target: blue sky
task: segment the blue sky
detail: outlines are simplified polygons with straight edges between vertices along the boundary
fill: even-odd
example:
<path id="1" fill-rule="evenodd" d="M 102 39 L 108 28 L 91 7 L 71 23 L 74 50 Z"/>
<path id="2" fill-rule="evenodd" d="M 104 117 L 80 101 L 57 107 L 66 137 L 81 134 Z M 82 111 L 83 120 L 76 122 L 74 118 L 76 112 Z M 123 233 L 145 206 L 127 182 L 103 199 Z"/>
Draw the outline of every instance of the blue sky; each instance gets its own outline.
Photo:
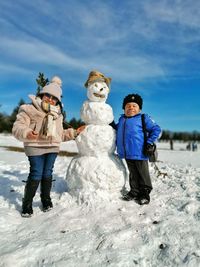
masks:
<path id="1" fill-rule="evenodd" d="M 200 1 L 194 0 L 158 0 L 103 1 L 59 0 L 55 1 L 51 0 L 46 1 L 2 0 L 0 4 L 0 89 L 1 93 L 0 100 L 0 111 L 9 114 L 22 98 L 29 103 L 28 94 L 35 93 L 37 86 L 35 80 L 40 72 L 44 72 L 46 77 L 50 78 L 55 75 L 60 76 L 63 82 L 63 100 L 68 120 L 73 117 L 80 118 L 80 109 L 83 102 L 86 98 L 86 90 L 83 85 L 87 79 L 89 72 L 94 69 L 101 71 L 107 76 L 112 77 L 111 91 L 107 102 L 112 106 L 116 121 L 122 112 L 122 100 L 129 93 L 139 93 L 144 99 L 143 112 L 150 114 L 160 125 L 162 129 L 176 131 L 187 131 L 200 130 L 200 46 Z"/>

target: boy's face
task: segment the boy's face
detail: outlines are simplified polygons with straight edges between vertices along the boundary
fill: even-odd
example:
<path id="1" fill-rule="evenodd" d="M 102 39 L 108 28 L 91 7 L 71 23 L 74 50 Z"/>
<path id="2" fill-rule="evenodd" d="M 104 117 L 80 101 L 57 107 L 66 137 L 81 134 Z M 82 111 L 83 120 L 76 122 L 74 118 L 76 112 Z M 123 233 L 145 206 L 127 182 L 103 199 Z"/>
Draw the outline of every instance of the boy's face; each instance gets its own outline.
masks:
<path id="1" fill-rule="evenodd" d="M 127 117 L 130 117 L 135 115 L 139 113 L 140 111 L 139 105 L 137 103 L 133 102 L 130 102 L 125 105 L 125 110 L 124 112 Z"/>

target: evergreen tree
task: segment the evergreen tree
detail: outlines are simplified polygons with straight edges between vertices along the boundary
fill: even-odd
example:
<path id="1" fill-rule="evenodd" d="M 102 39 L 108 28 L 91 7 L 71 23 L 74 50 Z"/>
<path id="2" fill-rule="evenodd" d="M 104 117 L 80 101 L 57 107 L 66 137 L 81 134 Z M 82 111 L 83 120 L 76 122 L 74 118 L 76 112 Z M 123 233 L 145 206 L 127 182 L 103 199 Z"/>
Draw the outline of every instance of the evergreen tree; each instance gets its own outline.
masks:
<path id="1" fill-rule="evenodd" d="M 5 120 L 6 116 L 5 114 L 1 113 L 0 114 L 0 132 L 8 131 L 7 130 L 7 128 Z"/>
<path id="2" fill-rule="evenodd" d="M 38 78 L 36 80 L 38 86 L 37 89 L 37 96 L 39 94 L 41 89 L 49 82 L 48 78 L 45 78 L 44 73 L 39 72 Z"/>
<path id="3" fill-rule="evenodd" d="M 77 129 L 78 128 L 83 125 L 85 125 L 85 124 L 81 119 L 77 120 L 76 118 L 72 118 L 69 122 L 65 121 L 64 121 L 63 125 L 64 129 L 71 128 Z"/>
<path id="4" fill-rule="evenodd" d="M 81 126 L 85 124 L 80 120 L 82 119 L 77 120 L 76 118 L 72 118 L 69 122 L 69 123 L 72 127 L 76 129 Z"/>

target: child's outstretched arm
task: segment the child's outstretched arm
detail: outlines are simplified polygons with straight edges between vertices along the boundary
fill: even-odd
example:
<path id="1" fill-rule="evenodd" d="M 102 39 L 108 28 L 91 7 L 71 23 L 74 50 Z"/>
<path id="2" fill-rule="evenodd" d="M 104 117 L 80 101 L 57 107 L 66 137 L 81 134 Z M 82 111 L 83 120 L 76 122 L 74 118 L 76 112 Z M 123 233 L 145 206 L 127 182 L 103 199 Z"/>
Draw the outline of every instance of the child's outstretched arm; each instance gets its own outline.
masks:
<path id="1" fill-rule="evenodd" d="M 75 139 L 77 135 L 76 130 L 72 128 L 67 128 L 69 129 L 63 130 L 63 132 L 62 141 L 65 142 L 65 141 L 74 140 Z"/>
<path id="2" fill-rule="evenodd" d="M 65 130 L 63 130 L 63 139 L 62 137 L 63 141 L 75 140 L 74 139 L 85 129 L 86 125 L 82 125 L 84 126 L 81 126 L 76 130 L 72 128 L 69 128 Z"/>

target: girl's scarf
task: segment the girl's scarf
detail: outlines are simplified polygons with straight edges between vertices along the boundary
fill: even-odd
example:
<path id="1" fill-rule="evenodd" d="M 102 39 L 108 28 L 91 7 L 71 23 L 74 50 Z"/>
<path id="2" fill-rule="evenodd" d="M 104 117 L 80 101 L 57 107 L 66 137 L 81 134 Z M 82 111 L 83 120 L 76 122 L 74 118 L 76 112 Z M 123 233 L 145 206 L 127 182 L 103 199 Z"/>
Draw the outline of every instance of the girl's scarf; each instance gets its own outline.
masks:
<path id="1" fill-rule="evenodd" d="M 43 125 L 41 131 L 42 136 L 46 137 L 48 139 L 52 139 L 52 138 L 57 136 L 56 127 L 56 120 L 59 116 L 61 113 L 60 105 L 55 106 L 43 101 L 38 97 L 35 99 L 42 109 L 44 111 L 47 113 L 43 121 Z"/>

